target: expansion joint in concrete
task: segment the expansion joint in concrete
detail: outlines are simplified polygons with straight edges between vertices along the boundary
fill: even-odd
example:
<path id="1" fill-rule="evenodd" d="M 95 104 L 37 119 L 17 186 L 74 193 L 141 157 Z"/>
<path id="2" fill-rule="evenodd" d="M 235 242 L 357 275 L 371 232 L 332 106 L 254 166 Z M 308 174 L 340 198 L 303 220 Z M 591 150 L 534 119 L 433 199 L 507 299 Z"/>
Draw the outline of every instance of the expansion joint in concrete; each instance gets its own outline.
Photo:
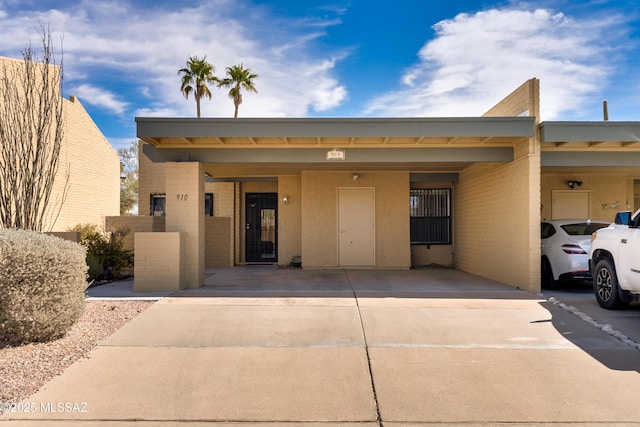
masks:
<path id="1" fill-rule="evenodd" d="M 363 321 L 361 310 L 358 299 L 357 295 L 350 279 L 347 271 L 343 269 L 347 282 L 349 285 L 355 301 L 361 329 L 366 357 L 368 366 L 370 383 L 371 383 L 372 391 L 374 400 L 374 404 L 376 412 L 376 421 L 378 426 L 382 427 L 382 423 L 378 401 L 375 383 L 371 364 L 371 360 L 369 352 L 369 347 Z"/>

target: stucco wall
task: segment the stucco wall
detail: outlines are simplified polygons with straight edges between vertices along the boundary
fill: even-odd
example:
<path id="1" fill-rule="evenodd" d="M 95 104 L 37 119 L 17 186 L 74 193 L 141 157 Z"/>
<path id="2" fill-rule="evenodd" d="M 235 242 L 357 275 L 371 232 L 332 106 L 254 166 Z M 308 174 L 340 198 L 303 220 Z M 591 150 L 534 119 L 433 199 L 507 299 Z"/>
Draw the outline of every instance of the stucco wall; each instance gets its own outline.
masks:
<path id="1" fill-rule="evenodd" d="M 284 266 L 288 266 L 294 256 L 301 256 L 302 252 L 302 225 L 301 212 L 302 206 L 301 183 L 301 178 L 299 174 L 292 176 L 280 176 L 278 179 L 278 241 L 278 264 Z M 284 195 L 288 197 L 288 202 L 285 206 L 283 200 Z"/>
<path id="2" fill-rule="evenodd" d="M 376 261 L 376 268 L 410 268 L 409 199 L 409 172 L 361 172 L 358 181 L 352 180 L 352 172 L 302 172 L 302 266 L 313 268 L 338 267 L 337 189 L 341 187 L 375 187 Z"/>
<path id="3" fill-rule="evenodd" d="M 588 191 L 590 195 L 590 219 L 597 220 L 613 221 L 616 213 L 620 210 L 634 209 L 634 198 L 633 179 L 625 175 L 598 175 L 568 174 L 542 174 L 541 179 L 541 218 L 546 219 L 552 219 L 553 190 L 568 190 L 567 181 L 572 180 L 579 180 L 584 183 L 574 191 Z M 618 206 L 614 205 L 619 202 Z"/>

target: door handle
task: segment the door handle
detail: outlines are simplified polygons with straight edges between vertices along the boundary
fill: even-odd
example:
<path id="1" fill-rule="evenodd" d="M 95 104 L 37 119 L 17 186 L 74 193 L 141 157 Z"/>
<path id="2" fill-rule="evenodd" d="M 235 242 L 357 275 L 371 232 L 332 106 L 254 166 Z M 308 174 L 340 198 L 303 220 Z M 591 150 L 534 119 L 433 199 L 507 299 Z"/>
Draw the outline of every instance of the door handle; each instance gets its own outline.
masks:
<path id="1" fill-rule="evenodd" d="M 247 223 L 246 226 L 246 230 L 251 230 L 251 224 Z"/>
<path id="2" fill-rule="evenodd" d="M 624 244 L 628 243 L 627 242 L 627 239 L 621 239 L 621 243 Z"/>

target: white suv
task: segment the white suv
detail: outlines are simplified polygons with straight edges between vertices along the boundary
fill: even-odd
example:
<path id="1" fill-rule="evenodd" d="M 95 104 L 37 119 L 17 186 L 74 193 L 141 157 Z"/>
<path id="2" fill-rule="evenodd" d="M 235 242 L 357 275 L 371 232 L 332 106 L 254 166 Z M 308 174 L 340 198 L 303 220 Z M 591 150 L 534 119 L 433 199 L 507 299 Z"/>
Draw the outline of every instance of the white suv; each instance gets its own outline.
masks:
<path id="1" fill-rule="evenodd" d="M 609 227 L 600 229 L 593 233 L 589 261 L 590 268 L 593 278 L 593 285 L 596 298 L 600 306 L 607 309 L 612 309 L 624 307 L 640 294 L 640 209 L 632 215 L 627 212 L 621 212 L 616 217 L 616 222 Z"/>

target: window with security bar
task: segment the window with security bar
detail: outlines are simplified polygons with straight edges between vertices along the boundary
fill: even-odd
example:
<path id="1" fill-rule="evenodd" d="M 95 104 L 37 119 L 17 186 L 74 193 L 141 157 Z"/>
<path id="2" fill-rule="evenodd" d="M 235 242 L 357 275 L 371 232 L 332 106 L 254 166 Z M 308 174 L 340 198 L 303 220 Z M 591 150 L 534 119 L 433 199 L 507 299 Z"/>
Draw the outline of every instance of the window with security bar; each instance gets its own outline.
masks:
<path id="1" fill-rule="evenodd" d="M 411 244 L 442 245 L 451 244 L 452 238 L 451 195 L 451 189 L 414 189 L 410 190 L 410 228 Z"/>

